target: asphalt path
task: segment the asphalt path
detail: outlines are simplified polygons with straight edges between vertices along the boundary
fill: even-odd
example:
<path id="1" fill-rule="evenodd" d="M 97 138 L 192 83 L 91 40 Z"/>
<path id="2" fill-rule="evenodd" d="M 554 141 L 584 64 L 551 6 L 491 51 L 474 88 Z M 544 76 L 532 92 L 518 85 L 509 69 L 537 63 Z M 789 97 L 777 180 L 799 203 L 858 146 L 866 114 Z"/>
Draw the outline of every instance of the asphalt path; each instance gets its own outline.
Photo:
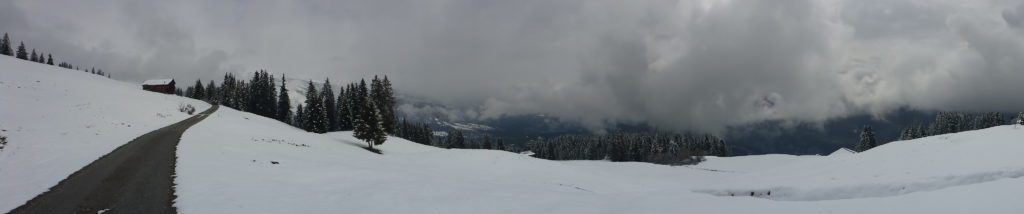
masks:
<path id="1" fill-rule="evenodd" d="M 177 123 L 164 127 L 141 136 L 123 145 L 79 170 L 44 193 L 37 196 L 14 210 L 9 213 L 144 213 L 148 214 L 175 213 L 173 185 L 177 146 L 184 131 L 201 121 L 218 108 L 215 104 L 210 109 Z"/>

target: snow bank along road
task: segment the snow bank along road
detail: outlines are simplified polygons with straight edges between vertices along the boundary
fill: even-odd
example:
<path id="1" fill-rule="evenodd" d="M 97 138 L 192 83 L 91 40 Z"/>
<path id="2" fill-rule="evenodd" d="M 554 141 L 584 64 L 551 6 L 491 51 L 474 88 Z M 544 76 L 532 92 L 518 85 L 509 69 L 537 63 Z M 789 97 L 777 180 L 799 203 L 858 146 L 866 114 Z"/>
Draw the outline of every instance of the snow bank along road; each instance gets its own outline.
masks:
<path id="1" fill-rule="evenodd" d="M 177 213 L 172 205 L 174 197 L 172 184 L 175 166 L 175 149 L 184 131 L 204 119 L 219 107 L 214 106 L 197 115 L 166 127 L 145 134 L 120 147 L 79 170 L 47 191 L 15 209 L 10 213 L 96 213 L 100 211 L 109 211 L 119 213 Z"/>

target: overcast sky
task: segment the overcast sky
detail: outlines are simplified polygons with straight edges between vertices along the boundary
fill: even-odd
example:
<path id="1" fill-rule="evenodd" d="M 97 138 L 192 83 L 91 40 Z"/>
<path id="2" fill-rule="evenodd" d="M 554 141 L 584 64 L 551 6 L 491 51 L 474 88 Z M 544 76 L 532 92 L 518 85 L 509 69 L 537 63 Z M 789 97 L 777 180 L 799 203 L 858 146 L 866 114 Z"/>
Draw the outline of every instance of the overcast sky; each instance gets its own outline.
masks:
<path id="1" fill-rule="evenodd" d="M 225 72 L 250 72 L 258 68 L 298 78 L 329 78 L 338 83 L 383 73 L 389 75 L 401 93 L 439 100 L 449 105 L 472 109 L 467 117 L 492 118 L 504 115 L 541 113 L 579 122 L 596 129 L 615 122 L 648 122 L 667 129 L 716 131 L 727 126 L 772 119 L 812 122 L 854 114 L 882 115 L 901 106 L 922 109 L 985 111 L 1024 111 L 1024 4 L 1018 0 L 884 0 L 680 1 L 562 0 L 373 0 L 259 1 L 237 0 L 151 0 L 4 0 L 0 2 L 0 31 L 10 32 L 13 40 L 81 66 L 98 66 L 124 82 L 169 77 L 184 80 L 219 78 Z"/>

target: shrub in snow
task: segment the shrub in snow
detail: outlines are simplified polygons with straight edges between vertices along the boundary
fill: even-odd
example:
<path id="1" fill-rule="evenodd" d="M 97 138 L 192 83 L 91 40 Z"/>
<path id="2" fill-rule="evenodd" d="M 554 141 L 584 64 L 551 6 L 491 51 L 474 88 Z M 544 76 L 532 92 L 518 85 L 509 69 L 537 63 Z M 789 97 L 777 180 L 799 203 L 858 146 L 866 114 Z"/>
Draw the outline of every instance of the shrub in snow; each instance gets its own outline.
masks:
<path id="1" fill-rule="evenodd" d="M 194 106 L 193 106 L 189 104 L 181 105 L 180 103 L 179 107 L 179 111 L 191 115 L 193 114 L 195 110 Z"/>

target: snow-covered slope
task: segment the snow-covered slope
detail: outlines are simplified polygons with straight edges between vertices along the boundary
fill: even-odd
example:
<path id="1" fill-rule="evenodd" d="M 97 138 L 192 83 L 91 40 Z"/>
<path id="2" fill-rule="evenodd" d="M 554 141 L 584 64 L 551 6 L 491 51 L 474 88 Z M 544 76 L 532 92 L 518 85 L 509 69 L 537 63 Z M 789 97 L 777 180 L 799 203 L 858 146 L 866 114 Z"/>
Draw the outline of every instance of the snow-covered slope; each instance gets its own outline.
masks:
<path id="1" fill-rule="evenodd" d="M 6 56 L 0 56 L 0 134 L 8 137 L 9 144 L 0 152 L 0 213 L 10 210 L 52 187 L 72 173 L 103 155 L 143 134 L 181 120 L 190 116 L 177 110 L 180 104 L 192 104 L 199 112 L 210 106 L 199 101 L 174 96 L 142 91 L 139 83 L 126 83 L 87 73 L 21 60 Z"/>
<path id="2" fill-rule="evenodd" d="M 776 200 L 790 200 L 803 201 L 895 196 L 924 191 L 940 190 L 945 188 L 989 182 L 1004 179 L 1017 179 L 1024 176 L 1024 156 L 1020 155 L 1024 148 L 1024 127 L 1001 126 L 983 130 L 963 132 L 887 144 L 861 153 L 832 156 L 810 160 L 765 171 L 735 177 L 704 188 L 706 192 L 719 195 L 755 192 L 759 194 L 771 191 L 771 195 L 758 196 Z"/>
<path id="3" fill-rule="evenodd" d="M 360 148 L 364 143 L 351 137 L 351 132 L 311 134 L 276 121 L 223 107 L 218 111 L 186 132 L 179 146 L 176 181 L 176 205 L 181 213 L 689 213 L 1019 213 L 1024 209 L 1024 154 L 1024 127 L 1008 126 L 890 143 L 865 152 L 831 156 L 767 155 L 723 158 L 709 157 L 707 161 L 695 166 L 667 166 L 642 163 L 616 163 L 601 161 L 549 161 L 501 151 L 438 149 L 391 137 L 382 147 L 384 155 L 372 154 Z M 209 106 L 190 99 L 141 91 L 138 84 L 116 82 L 102 77 L 0 56 L 0 133 L 11 141 L 0 153 L 0 213 L 9 210 L 42 192 L 77 169 L 139 135 L 188 117 L 176 109 L 181 104 L 191 104 L 202 110 Z"/>
<path id="4" fill-rule="evenodd" d="M 385 155 L 372 154 L 359 147 L 364 144 L 346 132 L 311 134 L 262 117 L 224 108 L 188 131 L 179 147 L 176 207 L 183 213 L 672 213 L 694 212 L 715 213 L 1018 213 L 1022 208 L 1024 180 L 1020 178 L 1024 157 L 1016 153 L 1024 150 L 1024 127 L 1005 126 L 970 132 L 891 143 L 863 153 L 834 156 L 806 156 L 772 155 L 721 158 L 712 157 L 700 165 L 675 167 L 640 163 L 616 163 L 600 161 L 549 161 L 506 152 L 479 150 L 447 150 L 424 146 L 393 137 L 382 146 Z"/>

